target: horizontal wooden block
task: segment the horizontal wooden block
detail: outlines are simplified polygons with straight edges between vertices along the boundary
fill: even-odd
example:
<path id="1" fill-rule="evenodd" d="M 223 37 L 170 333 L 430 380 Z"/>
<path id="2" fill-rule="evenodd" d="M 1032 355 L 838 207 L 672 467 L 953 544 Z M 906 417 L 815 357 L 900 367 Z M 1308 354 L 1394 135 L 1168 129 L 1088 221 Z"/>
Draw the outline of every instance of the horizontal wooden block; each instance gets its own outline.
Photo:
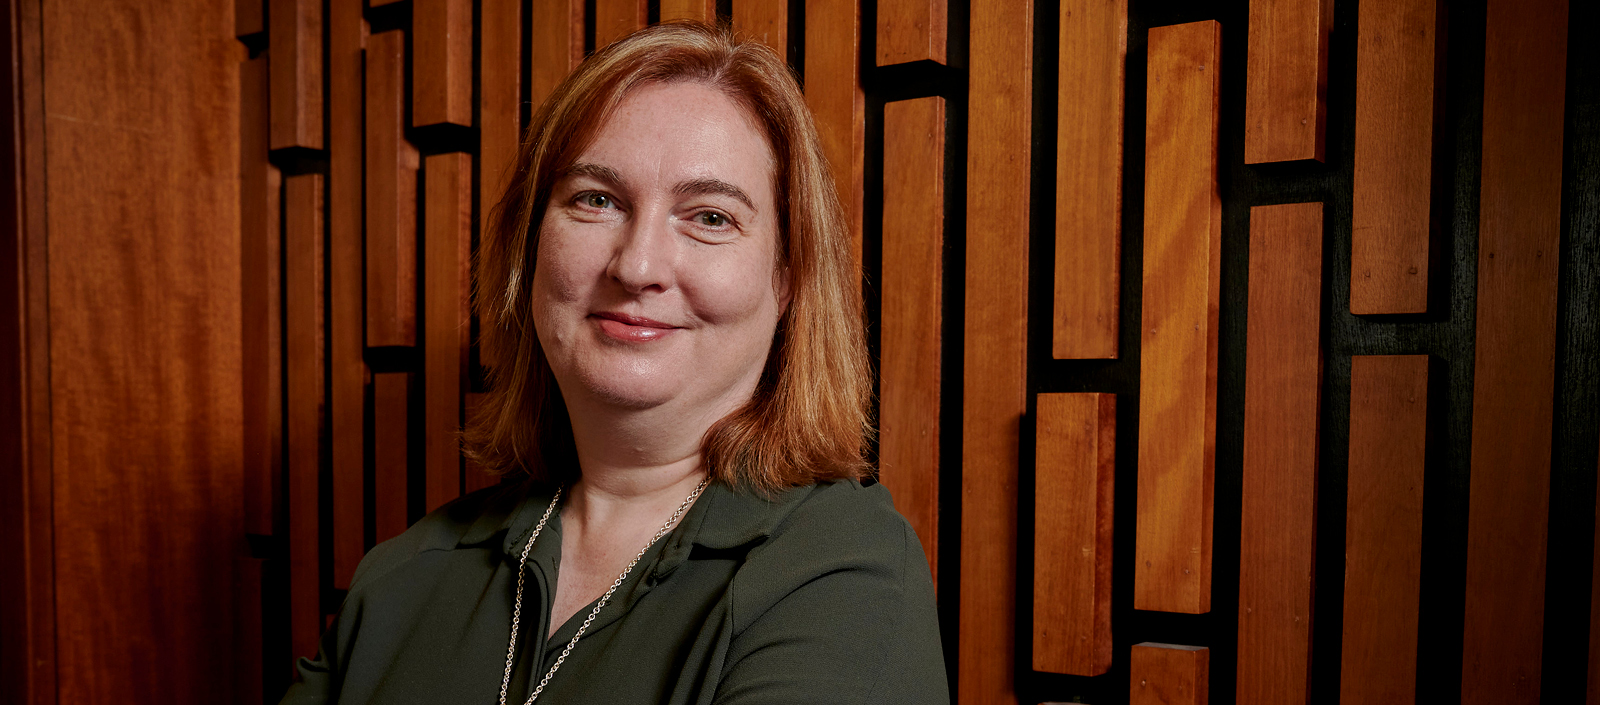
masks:
<path id="1" fill-rule="evenodd" d="M 946 60 L 947 28 L 947 0 L 883 0 L 877 4 L 877 65 L 881 66 L 918 61 L 932 61 L 943 64 Z"/>
<path id="2" fill-rule="evenodd" d="M 1112 529 L 1115 463 L 1115 395 L 1096 393 L 1040 394 L 1037 399 L 1033 617 L 1033 670 L 1087 676 L 1104 674 L 1112 663 L 1111 608 Z"/>
<path id="3" fill-rule="evenodd" d="M 269 0 L 269 56 L 271 79 L 271 149 L 296 147 L 321 149 L 323 145 L 322 125 L 323 103 L 322 9 L 320 0 Z"/>
<path id="4" fill-rule="evenodd" d="M 1328 37 L 1332 24 L 1333 0 L 1250 0 L 1246 108 L 1245 163 L 1256 163 L 1324 159 Z"/>
<path id="5" fill-rule="evenodd" d="M 1204 705 L 1208 702 L 1209 686 L 1209 649 L 1200 647 L 1146 642 L 1132 646 L 1130 657 L 1130 705 Z"/>

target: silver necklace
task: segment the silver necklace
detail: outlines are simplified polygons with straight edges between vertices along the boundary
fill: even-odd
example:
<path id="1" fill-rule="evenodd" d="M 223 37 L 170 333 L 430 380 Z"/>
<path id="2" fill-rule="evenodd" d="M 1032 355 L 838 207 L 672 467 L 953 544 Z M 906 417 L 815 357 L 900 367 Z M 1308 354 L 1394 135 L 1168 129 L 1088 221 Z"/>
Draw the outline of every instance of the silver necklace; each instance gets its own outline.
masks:
<path id="1" fill-rule="evenodd" d="M 524 705 L 532 705 L 599 613 L 632 570 L 654 544 L 667 534 L 706 487 L 709 479 L 707 474 L 666 522 L 627 566 L 601 597 L 547 673 L 532 692 Z M 522 550 L 519 562 L 518 574 L 507 659 L 499 699 L 500 705 L 506 705 L 508 688 L 513 668 L 525 579 L 525 568 L 528 555 L 554 509 L 558 504 L 563 491 L 559 488 Z"/>

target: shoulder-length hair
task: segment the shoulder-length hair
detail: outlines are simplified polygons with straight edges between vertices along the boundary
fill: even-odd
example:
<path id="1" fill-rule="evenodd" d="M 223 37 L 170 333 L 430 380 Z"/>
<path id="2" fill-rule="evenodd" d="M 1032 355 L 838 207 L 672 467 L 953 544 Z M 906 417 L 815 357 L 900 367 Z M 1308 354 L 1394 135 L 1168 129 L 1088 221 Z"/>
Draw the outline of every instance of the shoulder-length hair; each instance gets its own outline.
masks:
<path id="1" fill-rule="evenodd" d="M 775 157 L 774 189 L 779 227 L 777 271 L 787 273 L 791 299 L 780 321 L 758 386 L 748 402 L 709 428 L 702 441 L 702 458 L 713 480 L 769 491 L 830 479 L 857 478 L 867 469 L 863 453 L 871 434 L 871 379 L 864 337 L 859 271 L 847 245 L 850 236 L 813 120 L 794 77 L 779 55 L 758 42 L 736 38 L 728 29 L 694 22 L 669 22 L 646 28 L 593 54 L 538 108 L 521 145 L 506 192 L 490 214 L 481 240 L 475 287 L 482 358 L 488 362 L 489 393 L 465 432 L 467 454 L 492 473 L 525 473 L 539 480 L 570 481 L 578 474 L 570 421 L 534 329 L 530 297 L 541 221 L 556 179 L 577 159 L 630 89 L 649 83 L 694 81 L 718 88 L 745 109 L 765 135 Z"/>

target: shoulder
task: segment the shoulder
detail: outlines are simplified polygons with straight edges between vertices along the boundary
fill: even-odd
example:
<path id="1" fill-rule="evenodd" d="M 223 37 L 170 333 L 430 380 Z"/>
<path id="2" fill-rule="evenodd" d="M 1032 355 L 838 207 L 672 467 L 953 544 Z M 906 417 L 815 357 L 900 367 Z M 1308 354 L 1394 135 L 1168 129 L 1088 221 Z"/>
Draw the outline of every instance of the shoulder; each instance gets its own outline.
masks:
<path id="1" fill-rule="evenodd" d="M 520 486 L 498 485 L 467 494 L 436 509 L 414 523 L 399 535 L 379 543 L 364 556 L 351 582 L 351 592 L 370 585 L 384 576 L 415 561 L 418 557 L 433 551 L 449 551 L 464 543 L 472 542 L 477 534 L 491 534 L 505 527 L 506 519 L 513 514 L 527 492 Z"/>

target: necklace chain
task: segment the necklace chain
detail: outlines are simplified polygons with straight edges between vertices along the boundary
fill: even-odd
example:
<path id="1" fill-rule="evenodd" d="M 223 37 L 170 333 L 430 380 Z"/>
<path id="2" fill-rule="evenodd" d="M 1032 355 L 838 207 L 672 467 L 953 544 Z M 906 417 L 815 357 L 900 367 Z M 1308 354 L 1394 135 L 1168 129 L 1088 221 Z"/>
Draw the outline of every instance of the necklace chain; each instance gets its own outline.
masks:
<path id="1" fill-rule="evenodd" d="M 548 671 L 531 693 L 524 705 L 532 705 L 558 670 L 599 613 L 633 569 L 653 545 L 669 532 L 706 487 L 710 475 L 702 479 L 666 522 L 626 567 L 601 597 Z M 562 489 L 559 487 L 526 543 L 520 555 L 516 590 L 511 625 L 511 632 L 499 703 L 505 705 L 514 662 L 526 573 L 525 569 L 528 555 L 562 496 Z"/>

